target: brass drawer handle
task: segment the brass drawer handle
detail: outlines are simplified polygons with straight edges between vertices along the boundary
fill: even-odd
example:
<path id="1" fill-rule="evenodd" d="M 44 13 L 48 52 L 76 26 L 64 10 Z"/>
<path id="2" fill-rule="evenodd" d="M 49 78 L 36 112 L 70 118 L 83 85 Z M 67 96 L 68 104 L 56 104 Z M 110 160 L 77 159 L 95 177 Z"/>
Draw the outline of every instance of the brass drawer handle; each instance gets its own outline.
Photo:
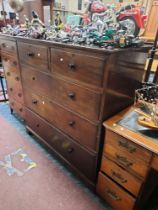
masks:
<path id="1" fill-rule="evenodd" d="M 74 99 L 75 97 L 75 93 L 71 92 L 72 93 L 68 93 L 68 97 L 71 99 Z"/>
<path id="2" fill-rule="evenodd" d="M 106 189 L 105 191 L 109 197 L 110 197 L 114 200 L 117 201 L 121 201 L 122 199 L 114 192 L 109 189 Z"/>
<path id="3" fill-rule="evenodd" d="M 68 148 L 67 151 L 70 155 L 74 150 L 73 148 Z"/>
<path id="4" fill-rule="evenodd" d="M 35 99 L 33 99 L 32 102 L 33 104 L 37 104 L 39 102 Z"/>
<path id="5" fill-rule="evenodd" d="M 75 125 L 75 121 L 71 121 L 67 123 L 69 124 L 68 125 L 71 127 L 73 127 Z"/>
<path id="6" fill-rule="evenodd" d="M 120 181 L 122 182 L 120 183 L 126 183 L 128 181 L 122 177 L 121 174 L 118 173 L 112 170 L 111 169 L 112 175 L 112 176 L 116 178 Z"/>
<path id="7" fill-rule="evenodd" d="M 5 48 L 6 46 L 6 44 L 4 43 L 2 43 L 2 47 Z"/>
<path id="8" fill-rule="evenodd" d="M 18 110 L 21 112 L 23 112 L 23 109 L 21 108 Z"/>
<path id="9" fill-rule="evenodd" d="M 117 159 L 123 166 L 128 167 L 132 166 L 134 164 L 128 160 L 127 159 L 126 157 L 122 156 L 116 154 L 116 157 Z"/>
<path id="10" fill-rule="evenodd" d="M 36 124 L 36 127 L 39 128 L 40 126 L 40 124 Z"/>
<path id="11" fill-rule="evenodd" d="M 37 79 L 33 76 L 32 79 L 33 80 Z"/>
<path id="12" fill-rule="evenodd" d="M 27 55 L 29 57 L 33 57 L 34 55 L 34 53 L 32 52 L 28 52 Z"/>
<path id="13" fill-rule="evenodd" d="M 126 141 L 121 141 L 121 140 L 117 143 L 119 143 L 119 146 L 121 146 L 128 150 L 131 154 L 132 153 L 136 152 L 136 148 L 132 146 Z"/>
<path id="14" fill-rule="evenodd" d="M 71 69 L 69 70 L 75 70 L 76 69 L 76 65 L 72 63 L 71 63 L 69 65 L 68 63 L 68 67 Z"/>
<path id="15" fill-rule="evenodd" d="M 13 91 L 13 88 L 9 88 L 10 91 Z"/>

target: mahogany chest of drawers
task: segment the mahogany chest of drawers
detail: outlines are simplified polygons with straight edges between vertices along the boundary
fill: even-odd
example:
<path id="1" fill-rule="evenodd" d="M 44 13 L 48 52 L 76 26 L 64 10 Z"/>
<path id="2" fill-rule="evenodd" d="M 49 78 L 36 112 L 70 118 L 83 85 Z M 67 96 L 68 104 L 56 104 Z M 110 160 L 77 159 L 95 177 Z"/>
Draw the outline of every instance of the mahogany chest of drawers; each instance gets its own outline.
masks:
<path id="1" fill-rule="evenodd" d="M 20 110 L 19 103 L 23 104 L 22 100 L 24 96 L 25 118 L 27 129 L 34 134 L 49 147 L 63 160 L 73 169 L 91 186 L 95 186 L 97 175 L 100 149 L 102 146 L 102 122 L 106 119 L 124 108 L 133 102 L 134 96 L 134 90 L 139 87 L 144 75 L 144 65 L 147 54 L 147 50 L 137 49 L 126 50 L 121 49 L 109 50 L 98 49 L 80 46 L 76 46 L 45 41 L 35 40 L 16 37 L 15 38 L 1 35 L 0 39 L 3 63 L 5 69 L 11 108 L 13 102 L 18 107 L 15 111 Z M 4 60 L 9 57 L 9 63 Z"/>

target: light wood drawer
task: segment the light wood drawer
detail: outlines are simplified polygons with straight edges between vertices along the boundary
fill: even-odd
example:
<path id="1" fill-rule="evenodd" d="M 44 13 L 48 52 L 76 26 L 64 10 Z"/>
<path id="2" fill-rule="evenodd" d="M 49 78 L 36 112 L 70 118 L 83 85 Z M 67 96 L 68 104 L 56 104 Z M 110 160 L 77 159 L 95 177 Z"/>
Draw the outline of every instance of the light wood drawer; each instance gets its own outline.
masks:
<path id="1" fill-rule="evenodd" d="M 98 181 L 97 186 L 97 193 L 110 205 L 116 210 L 132 210 L 134 206 L 135 202 L 135 199 L 130 195 L 126 192 L 120 187 L 104 175 L 101 173 L 99 173 Z"/>
<path id="2" fill-rule="evenodd" d="M 12 95 L 10 98 L 9 96 L 9 103 L 11 108 L 17 113 L 18 113 L 19 116 L 23 119 L 25 119 L 25 110 L 23 104 L 18 102 L 15 98 L 14 99 Z"/>
<path id="3" fill-rule="evenodd" d="M 7 89 L 9 97 L 9 98 L 11 97 L 15 97 L 13 98 L 19 102 L 19 103 L 23 103 L 24 101 L 23 96 L 23 92 L 21 82 L 20 76 L 19 76 L 14 73 L 7 72 L 6 74 L 7 84 Z"/>
<path id="4" fill-rule="evenodd" d="M 16 41 L 6 40 L 0 39 L 0 46 L 2 55 L 5 55 L 6 53 L 12 55 L 10 56 L 15 56 L 13 57 L 17 56 L 17 52 Z"/>
<path id="5" fill-rule="evenodd" d="M 134 195 L 137 196 L 139 192 L 140 188 L 142 184 L 142 181 L 138 179 L 120 167 L 112 161 L 107 158 L 103 156 L 102 159 L 101 167 L 101 171 L 105 173 L 122 186 Z"/>
<path id="6" fill-rule="evenodd" d="M 48 72 L 48 48 L 44 46 L 32 44 L 20 42 L 18 42 L 19 56 L 21 64 L 22 63 L 24 63 L 32 66 L 36 68 L 36 70 L 45 71 L 43 72 Z"/>
<path id="7" fill-rule="evenodd" d="M 10 72 L 18 74 L 20 74 L 20 72 L 18 60 L 16 57 L 12 57 L 7 55 L 2 55 L 2 62 L 5 72 Z"/>
<path id="8" fill-rule="evenodd" d="M 151 152 L 140 146 L 121 136 L 111 131 L 107 130 L 106 133 L 106 138 L 105 142 L 106 142 L 104 149 L 105 155 L 106 153 L 106 149 L 107 145 L 109 145 L 115 148 L 115 150 L 123 152 L 125 152 L 127 155 L 136 160 L 140 160 L 146 164 L 150 162 L 151 158 Z"/>
<path id="9" fill-rule="evenodd" d="M 93 121 L 98 121 L 99 119 L 100 108 L 101 98 L 101 94 L 97 93 L 73 84 L 51 76 L 38 71 L 36 71 L 29 67 L 23 65 L 22 68 L 22 75 L 23 85 L 27 88 L 31 87 L 31 89 L 35 92 L 37 92 L 52 99 L 58 103 L 63 105 L 63 106 L 80 114 Z"/>
<path id="10" fill-rule="evenodd" d="M 55 152 L 74 168 L 78 169 L 80 173 L 84 175 L 85 177 L 93 182 L 97 181 L 96 180 L 96 155 L 91 153 L 72 140 L 72 139 L 58 130 L 41 118 L 34 113 L 26 109 L 26 125 L 30 128 L 48 144 Z"/>
<path id="11" fill-rule="evenodd" d="M 52 73 L 56 73 L 68 78 L 69 79 L 73 79 L 74 81 L 78 81 L 97 86 L 102 86 L 103 84 L 104 70 L 104 64 L 106 59 L 106 55 L 97 56 L 97 54 L 87 53 L 83 51 L 66 49 L 51 48 L 51 69 Z"/>
<path id="12" fill-rule="evenodd" d="M 47 99 L 47 98 L 41 96 L 33 93 L 29 93 L 29 90 L 24 89 L 24 93 L 26 105 L 28 107 L 32 110 L 51 123 L 56 127 L 60 129 L 83 145 L 94 151 L 96 151 L 98 147 L 98 137 L 97 139 L 98 128 L 95 124 L 91 123 L 85 119 L 84 119 L 73 113 L 58 105 L 52 101 Z"/>

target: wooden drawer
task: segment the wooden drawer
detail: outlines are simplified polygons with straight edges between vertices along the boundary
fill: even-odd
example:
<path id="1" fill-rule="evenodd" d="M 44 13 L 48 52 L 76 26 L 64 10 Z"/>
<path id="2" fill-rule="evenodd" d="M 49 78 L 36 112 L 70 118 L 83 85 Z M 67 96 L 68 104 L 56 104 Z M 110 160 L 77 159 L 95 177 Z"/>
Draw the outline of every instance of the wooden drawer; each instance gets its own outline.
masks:
<path id="1" fill-rule="evenodd" d="M 114 163 L 114 162 L 103 156 L 102 159 L 101 167 L 101 171 L 105 173 L 114 180 L 130 192 L 134 195 L 137 196 L 139 192 L 140 188 L 142 184 L 142 181 L 133 176 L 129 173 Z"/>
<path id="2" fill-rule="evenodd" d="M 152 162 L 152 168 L 156 170 L 157 172 L 158 170 L 158 155 L 154 155 Z"/>
<path id="3" fill-rule="evenodd" d="M 97 191 L 100 196 L 110 205 L 116 210 L 131 210 L 134 208 L 135 200 L 133 197 L 126 192 L 120 187 L 104 175 L 101 173 L 99 173 L 98 181 L 97 186 Z"/>
<path id="4" fill-rule="evenodd" d="M 32 66 L 36 68 L 36 70 L 45 71 L 43 72 L 48 72 L 48 48 L 44 46 L 32 44 L 20 42 L 18 42 L 19 55 L 21 63 L 24 63 Z"/>
<path id="5" fill-rule="evenodd" d="M 93 85 L 97 86 L 101 86 L 103 85 L 104 69 L 104 65 L 106 57 L 105 55 L 100 57 L 95 54 L 87 53 L 83 51 L 75 50 L 51 48 L 51 69 L 52 73 L 56 73 L 66 77 L 70 79 L 70 78 L 74 80 L 79 81 Z"/>
<path id="6" fill-rule="evenodd" d="M 19 75 L 20 73 L 18 59 L 16 57 L 12 57 L 7 55 L 2 55 L 2 62 L 5 72 L 9 72 L 18 74 Z"/>
<path id="7" fill-rule="evenodd" d="M 23 104 L 18 102 L 17 100 L 12 97 L 9 97 L 9 103 L 11 108 L 23 119 L 25 119 L 25 110 Z"/>
<path id="8" fill-rule="evenodd" d="M 116 162 L 119 165 L 126 169 L 127 171 L 132 172 L 133 172 L 143 178 L 145 178 L 147 174 L 149 165 L 140 159 L 136 159 L 138 158 L 133 154 L 133 155 L 128 154 L 127 152 L 122 150 L 118 150 L 114 145 L 106 144 L 105 147 L 104 151 L 106 155 L 107 156 L 111 157 L 115 163 Z"/>
<path id="9" fill-rule="evenodd" d="M 96 156 L 86 150 L 67 136 L 62 133 L 51 125 L 38 116 L 33 113 L 27 109 L 26 110 L 26 122 L 27 126 L 33 130 L 39 136 L 54 150 L 58 153 L 60 157 L 61 157 L 67 162 L 74 168 L 77 168 L 86 178 L 91 180 L 91 181 L 95 182 L 96 176 Z"/>
<path id="10" fill-rule="evenodd" d="M 61 104 L 69 109 L 79 113 L 80 114 L 93 121 L 94 120 L 95 121 L 99 120 L 100 107 L 101 99 L 101 94 L 97 93 L 81 87 L 50 76 L 41 72 L 33 70 L 33 69 L 23 65 L 22 68 L 22 78 L 24 87 L 31 87 L 32 90 L 37 92 L 50 98 L 54 100 L 58 103 Z"/>
<path id="11" fill-rule="evenodd" d="M 130 156 L 135 159 L 140 160 L 146 163 L 149 163 L 151 159 L 151 152 L 140 146 L 123 137 L 122 136 L 115 133 L 111 131 L 107 130 L 106 133 L 106 137 L 104 151 L 106 154 L 106 148 L 107 144 L 108 144 L 114 147 L 117 151 L 121 151 L 126 153 Z"/>
<path id="12" fill-rule="evenodd" d="M 38 95 L 29 93 L 29 91 L 25 89 L 24 91 L 26 106 L 30 108 L 32 110 L 37 113 L 55 126 L 62 130 L 88 148 L 96 151 L 97 150 L 98 138 L 97 140 L 98 127 L 94 124 L 93 124 L 73 113 L 63 108 L 52 101 Z"/>
<path id="13" fill-rule="evenodd" d="M 0 46 L 2 55 L 7 54 L 5 53 L 12 55 L 10 56 L 15 56 L 13 57 L 17 56 L 17 52 L 16 41 L 13 41 L 0 39 Z"/>

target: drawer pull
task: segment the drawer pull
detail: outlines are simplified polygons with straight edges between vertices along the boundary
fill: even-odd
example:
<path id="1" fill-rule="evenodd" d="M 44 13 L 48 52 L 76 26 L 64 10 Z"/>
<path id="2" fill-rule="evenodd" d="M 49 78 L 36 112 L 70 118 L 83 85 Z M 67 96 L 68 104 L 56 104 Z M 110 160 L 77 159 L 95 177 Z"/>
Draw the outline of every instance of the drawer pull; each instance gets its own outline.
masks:
<path id="1" fill-rule="evenodd" d="M 34 53 L 32 52 L 28 52 L 27 55 L 29 57 L 33 57 L 34 55 Z"/>
<path id="2" fill-rule="evenodd" d="M 72 148 L 68 148 L 67 151 L 69 153 L 71 153 L 75 150 Z"/>
<path id="3" fill-rule="evenodd" d="M 68 64 L 68 66 L 71 70 L 75 70 L 76 69 L 76 65 L 71 63 L 72 64 Z"/>
<path id="4" fill-rule="evenodd" d="M 71 121 L 67 124 L 71 127 L 73 127 L 75 125 L 75 121 Z"/>
<path id="5" fill-rule="evenodd" d="M 73 93 L 68 93 L 68 97 L 71 99 L 74 99 L 75 97 L 75 93 L 71 92 Z"/>
<path id="6" fill-rule="evenodd" d="M 13 61 L 13 65 L 16 66 L 17 66 L 17 61 Z"/>
<path id="7" fill-rule="evenodd" d="M 132 166 L 134 164 L 128 160 L 127 159 L 126 157 L 122 156 L 116 154 L 116 157 L 117 159 L 123 166 L 128 167 Z"/>
<path id="8" fill-rule="evenodd" d="M 121 174 L 118 173 L 112 170 L 111 169 L 112 173 L 112 176 L 116 178 L 120 181 L 122 182 L 120 183 L 126 183 L 128 181 L 122 177 Z"/>
<path id="9" fill-rule="evenodd" d="M 18 76 L 14 78 L 16 79 L 14 80 L 19 81 L 20 80 Z"/>
<path id="10" fill-rule="evenodd" d="M 21 108 L 18 110 L 21 112 L 24 110 Z"/>
<path id="11" fill-rule="evenodd" d="M 5 48 L 6 46 L 6 44 L 4 43 L 2 43 L 2 47 Z"/>
<path id="12" fill-rule="evenodd" d="M 10 72 L 5 73 L 8 75 L 6 76 L 10 76 Z"/>
<path id="13" fill-rule="evenodd" d="M 37 78 L 33 77 L 32 76 L 32 80 L 35 80 Z"/>
<path id="14" fill-rule="evenodd" d="M 22 97 L 22 94 L 20 93 L 17 94 L 19 95 L 17 96 Z"/>
<path id="15" fill-rule="evenodd" d="M 40 126 L 40 124 L 36 124 L 36 127 L 39 128 Z"/>
<path id="16" fill-rule="evenodd" d="M 10 91 L 13 91 L 13 88 L 9 88 Z"/>
<path id="17" fill-rule="evenodd" d="M 121 199 L 116 193 L 108 189 L 105 190 L 105 191 L 109 197 L 110 197 L 114 200 L 116 201 L 120 201 Z"/>
<path id="18" fill-rule="evenodd" d="M 33 104 L 37 104 L 39 102 L 35 99 L 33 99 L 32 102 Z"/>
<path id="19" fill-rule="evenodd" d="M 136 148 L 130 145 L 128 142 L 124 141 L 119 141 L 119 145 L 125 148 L 126 149 L 131 153 L 132 153 L 136 152 Z"/>

